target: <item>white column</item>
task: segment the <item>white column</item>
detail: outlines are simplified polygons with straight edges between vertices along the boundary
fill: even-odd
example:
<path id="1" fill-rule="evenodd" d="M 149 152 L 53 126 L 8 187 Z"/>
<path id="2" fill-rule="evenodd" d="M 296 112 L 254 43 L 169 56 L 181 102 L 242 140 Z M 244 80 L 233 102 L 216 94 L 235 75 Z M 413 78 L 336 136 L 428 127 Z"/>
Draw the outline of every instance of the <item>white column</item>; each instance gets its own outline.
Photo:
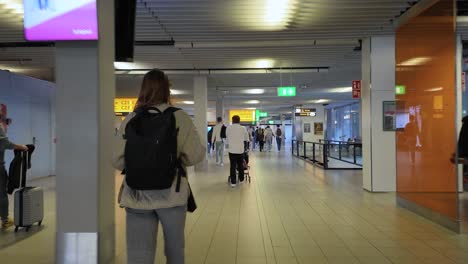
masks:
<path id="1" fill-rule="evenodd" d="M 194 104 L 195 102 L 194 109 L 194 122 L 196 127 L 205 146 L 207 145 L 207 123 L 208 101 L 208 91 L 207 76 L 195 76 L 194 79 Z"/>
<path id="2" fill-rule="evenodd" d="M 223 96 L 219 96 L 217 97 L 216 106 L 216 118 L 218 117 L 222 117 L 224 122 L 225 120 L 226 117 L 224 113 L 224 98 Z"/>
<path id="3" fill-rule="evenodd" d="M 396 155 L 395 132 L 391 132 L 383 131 L 383 101 L 395 101 L 395 36 L 379 36 L 370 38 L 363 40 L 362 55 L 362 131 L 363 153 L 363 188 L 372 192 L 387 192 L 396 191 Z"/>
<path id="4" fill-rule="evenodd" d="M 73 42 L 57 42 L 56 47 L 56 68 L 57 92 L 56 110 L 57 164 L 56 170 L 57 174 L 56 190 L 57 194 L 57 222 L 56 263 L 78 264 L 85 263 L 112 263 L 115 255 L 115 218 L 114 171 L 110 163 L 112 153 L 113 133 L 113 100 L 115 92 L 114 55 L 114 1 L 98 0 L 99 33 L 100 37 L 99 41 Z"/>

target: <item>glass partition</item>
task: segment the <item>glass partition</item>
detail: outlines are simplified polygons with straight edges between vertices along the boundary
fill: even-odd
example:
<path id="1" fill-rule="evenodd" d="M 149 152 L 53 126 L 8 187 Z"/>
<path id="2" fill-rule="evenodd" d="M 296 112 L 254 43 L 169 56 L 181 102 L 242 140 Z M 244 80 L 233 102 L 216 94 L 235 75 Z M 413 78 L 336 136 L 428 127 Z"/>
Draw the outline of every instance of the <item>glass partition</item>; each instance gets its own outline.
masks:
<path id="1" fill-rule="evenodd" d="M 396 83 L 398 87 L 397 91 L 397 189 L 399 197 L 453 219 L 458 219 L 457 198 L 457 183 L 456 166 L 450 163 L 450 158 L 456 147 L 456 112 L 455 73 L 456 57 L 454 7 L 454 0 L 442 0 L 409 21 L 398 29 L 396 33 Z"/>

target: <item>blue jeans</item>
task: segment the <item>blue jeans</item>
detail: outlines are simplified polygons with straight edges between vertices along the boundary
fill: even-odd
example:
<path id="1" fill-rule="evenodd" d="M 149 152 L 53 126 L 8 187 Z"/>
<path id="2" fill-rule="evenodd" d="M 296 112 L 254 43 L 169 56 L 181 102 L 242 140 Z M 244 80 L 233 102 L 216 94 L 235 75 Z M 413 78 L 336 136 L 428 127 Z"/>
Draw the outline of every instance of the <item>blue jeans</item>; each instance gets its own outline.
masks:
<path id="1" fill-rule="evenodd" d="M 155 260 L 157 242 L 158 226 L 160 220 L 164 233 L 165 255 L 167 260 L 167 264 L 184 264 L 185 258 L 185 233 L 184 235 L 187 208 L 183 206 L 167 208 L 152 210 L 142 210 L 126 208 L 126 216 L 127 254 L 127 264 L 153 264 Z"/>
<path id="2" fill-rule="evenodd" d="M 7 175 L 6 171 L 4 167 L 0 166 L 0 216 L 1 220 L 5 220 L 8 219 L 9 211 L 9 204 L 7 190 Z"/>
<path id="3" fill-rule="evenodd" d="M 281 150 L 282 140 L 280 137 L 276 137 L 277 148 L 279 152 Z"/>
<path id="4" fill-rule="evenodd" d="M 223 163 L 224 157 L 224 142 L 220 141 L 216 141 L 215 144 L 215 148 L 216 162 L 219 163 Z"/>

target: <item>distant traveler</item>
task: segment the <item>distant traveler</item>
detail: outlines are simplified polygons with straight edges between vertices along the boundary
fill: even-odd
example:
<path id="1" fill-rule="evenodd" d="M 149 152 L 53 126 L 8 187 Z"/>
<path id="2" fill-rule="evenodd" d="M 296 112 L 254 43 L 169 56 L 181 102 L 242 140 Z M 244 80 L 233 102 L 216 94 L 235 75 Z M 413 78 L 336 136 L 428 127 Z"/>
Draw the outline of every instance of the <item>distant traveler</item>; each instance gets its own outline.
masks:
<path id="1" fill-rule="evenodd" d="M 279 124 L 278 126 L 277 124 L 276 134 L 275 132 L 277 147 L 278 151 L 281 151 L 281 148 L 283 136 L 282 131 Z"/>
<path id="2" fill-rule="evenodd" d="M 453 154 L 451 160 L 452 162 L 467 165 L 468 165 L 468 116 L 465 116 L 462 120 L 462 126 L 459 134 L 458 145 L 457 144 L 458 152 L 458 160 L 455 162 L 454 157 L 455 159 L 455 154 Z"/>
<path id="3" fill-rule="evenodd" d="M 228 127 L 226 131 L 229 155 L 230 163 L 230 178 L 231 182 L 230 184 L 233 189 L 236 185 L 236 168 L 239 174 L 239 181 L 242 183 L 244 180 L 244 166 L 243 166 L 245 147 L 245 142 L 249 142 L 249 137 L 246 128 L 240 125 L 240 117 L 236 115 L 232 117 L 232 125 Z"/>
<path id="4" fill-rule="evenodd" d="M 9 217 L 9 204 L 7 191 L 8 179 L 7 173 L 5 167 L 5 162 L 4 158 L 5 150 L 9 149 L 10 150 L 19 150 L 26 151 L 28 150 L 27 146 L 23 145 L 17 145 L 9 141 L 9 140 L 6 134 L 8 125 L 11 123 L 11 120 L 6 118 L 6 113 L 0 113 L 0 211 L 1 225 L 1 229 L 7 229 L 13 225 L 13 221 Z"/>
<path id="5" fill-rule="evenodd" d="M 211 150 L 213 146 L 214 147 L 212 143 L 213 127 L 211 127 L 208 132 L 207 134 L 208 150 L 208 154 L 211 154 Z"/>
<path id="6" fill-rule="evenodd" d="M 113 158 L 113 164 L 116 169 L 125 171 L 125 179 L 122 184 L 119 196 L 119 203 L 121 207 L 126 209 L 126 228 L 127 264 L 153 264 L 155 259 L 158 225 L 160 221 L 164 234 L 166 263 L 177 264 L 183 264 L 185 260 L 184 252 L 185 244 L 185 226 L 187 209 L 193 211 L 193 201 L 186 174 L 186 166 L 193 166 L 205 158 L 206 149 L 189 115 L 181 110 L 171 107 L 170 100 L 170 86 L 168 78 L 162 71 L 156 69 L 147 73 L 144 77 L 134 113 L 130 113 L 122 123 L 118 135 L 120 140 L 117 151 Z"/>
<path id="7" fill-rule="evenodd" d="M 257 141 L 257 135 L 258 127 L 254 128 L 252 130 L 252 150 L 255 150 Z"/>
<path id="8" fill-rule="evenodd" d="M 272 148 L 273 132 L 269 125 L 267 126 L 264 132 L 265 140 L 265 141 L 267 145 L 267 151 L 270 152 Z"/>
<path id="9" fill-rule="evenodd" d="M 223 123 L 222 117 L 218 117 L 217 120 L 217 124 L 214 128 L 212 140 L 212 144 L 214 144 L 215 148 L 216 164 L 221 165 L 219 166 L 224 166 L 224 140 L 226 137 L 225 135 L 226 131 L 226 127 Z"/>
<path id="10" fill-rule="evenodd" d="M 260 152 L 262 152 L 264 147 L 264 142 L 265 144 L 264 139 L 265 141 L 264 130 L 261 128 L 260 127 L 257 131 L 257 141 L 259 145 Z"/>

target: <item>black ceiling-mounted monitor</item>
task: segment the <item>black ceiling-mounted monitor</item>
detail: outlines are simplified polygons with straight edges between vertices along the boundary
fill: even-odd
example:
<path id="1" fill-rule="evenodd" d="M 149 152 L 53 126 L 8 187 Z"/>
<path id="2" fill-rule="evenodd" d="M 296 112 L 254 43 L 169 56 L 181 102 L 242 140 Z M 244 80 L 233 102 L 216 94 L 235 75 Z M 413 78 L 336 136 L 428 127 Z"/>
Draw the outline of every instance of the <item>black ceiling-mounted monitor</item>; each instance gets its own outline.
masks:
<path id="1" fill-rule="evenodd" d="M 134 54 L 135 32 L 136 6 L 136 0 L 115 0 L 115 61 L 120 62 L 133 62 Z"/>

